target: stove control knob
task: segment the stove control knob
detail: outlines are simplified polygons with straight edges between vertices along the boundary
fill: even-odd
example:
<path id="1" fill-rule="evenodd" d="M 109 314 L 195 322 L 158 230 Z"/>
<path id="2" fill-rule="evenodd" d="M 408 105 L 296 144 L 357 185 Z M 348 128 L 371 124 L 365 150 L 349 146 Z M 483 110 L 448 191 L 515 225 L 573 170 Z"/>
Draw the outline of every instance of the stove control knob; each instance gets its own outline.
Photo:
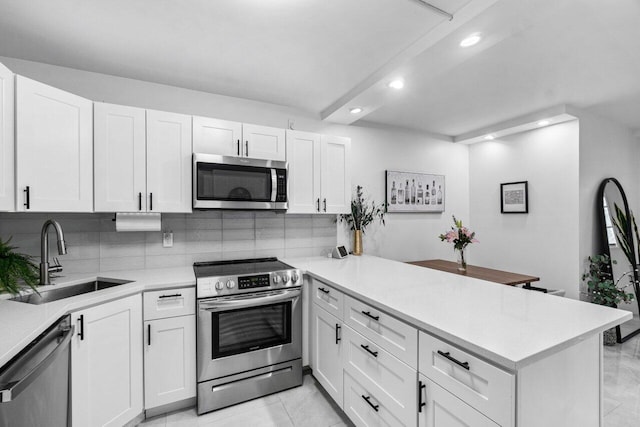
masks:
<path id="1" fill-rule="evenodd" d="M 228 289 L 231 289 L 235 287 L 235 282 L 232 280 L 228 280 L 230 281 L 227 281 L 226 285 Z"/>
<path id="2" fill-rule="evenodd" d="M 282 277 L 283 281 L 285 284 L 289 282 L 290 280 L 290 278 L 289 274 L 283 274 Z"/>
<path id="3" fill-rule="evenodd" d="M 274 274 L 272 279 L 274 284 L 276 284 L 276 285 L 280 283 L 280 276 L 276 274 Z"/>
<path id="4" fill-rule="evenodd" d="M 216 290 L 220 290 L 224 289 L 224 285 L 221 281 L 217 281 L 219 282 L 216 282 L 215 286 Z"/>
<path id="5" fill-rule="evenodd" d="M 292 281 L 294 284 L 298 282 L 299 278 L 299 276 L 295 271 L 292 275 Z"/>

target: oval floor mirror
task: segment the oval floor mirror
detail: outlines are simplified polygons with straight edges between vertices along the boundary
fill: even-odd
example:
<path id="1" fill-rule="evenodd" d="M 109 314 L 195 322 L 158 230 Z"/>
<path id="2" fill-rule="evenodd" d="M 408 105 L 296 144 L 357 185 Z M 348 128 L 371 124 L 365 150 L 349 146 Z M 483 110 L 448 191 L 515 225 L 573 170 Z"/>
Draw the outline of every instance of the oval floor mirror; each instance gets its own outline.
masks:
<path id="1" fill-rule="evenodd" d="M 619 181 L 614 178 L 607 178 L 601 182 L 598 194 L 600 225 L 600 249 L 599 253 L 608 255 L 612 261 L 610 268 L 614 281 L 620 287 L 627 285 L 626 292 L 635 294 L 634 301 L 618 303 L 618 309 L 630 311 L 634 314 L 632 319 L 617 327 L 617 341 L 621 343 L 640 333 L 640 302 L 638 298 L 640 294 L 638 264 L 638 241 L 632 212 L 629 208 L 625 193 Z"/>

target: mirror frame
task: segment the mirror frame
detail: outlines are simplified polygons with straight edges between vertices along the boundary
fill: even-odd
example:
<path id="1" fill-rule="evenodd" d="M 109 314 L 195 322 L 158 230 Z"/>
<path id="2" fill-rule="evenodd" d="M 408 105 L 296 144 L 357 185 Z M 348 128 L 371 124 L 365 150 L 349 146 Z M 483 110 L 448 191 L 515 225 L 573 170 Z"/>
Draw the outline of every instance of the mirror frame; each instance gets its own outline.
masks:
<path id="1" fill-rule="evenodd" d="M 599 238 L 600 254 L 606 254 L 611 259 L 605 219 L 603 198 L 607 184 L 613 183 L 617 188 L 621 194 L 624 205 L 624 209 L 627 219 L 631 217 L 626 195 L 620 183 L 616 178 L 611 177 L 603 180 L 600 185 L 598 192 L 598 197 L 597 201 L 599 222 L 600 227 Z M 633 256 L 636 262 L 633 268 L 634 292 L 636 302 L 640 313 L 640 301 L 637 297 L 640 295 L 639 276 L 636 249 L 636 239 L 633 238 L 633 230 L 629 221 L 626 231 L 627 238 L 631 237 Z M 639 334 L 640 334 L 640 328 L 637 329 L 622 337 L 620 325 L 617 325 L 616 330 L 617 343 L 622 343 Z M 608 268 L 613 278 L 613 268 L 610 261 Z"/>

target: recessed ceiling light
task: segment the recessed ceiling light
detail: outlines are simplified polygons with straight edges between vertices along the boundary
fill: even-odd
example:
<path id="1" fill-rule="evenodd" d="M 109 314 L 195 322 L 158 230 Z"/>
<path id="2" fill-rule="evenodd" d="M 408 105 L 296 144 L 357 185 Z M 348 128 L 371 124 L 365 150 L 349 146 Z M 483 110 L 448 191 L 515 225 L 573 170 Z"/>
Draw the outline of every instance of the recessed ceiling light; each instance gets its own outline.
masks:
<path id="1" fill-rule="evenodd" d="M 541 120 L 537 122 L 537 125 L 541 127 L 544 126 L 546 126 L 550 124 L 550 121 L 548 120 Z"/>
<path id="2" fill-rule="evenodd" d="M 387 85 L 391 88 L 398 89 L 402 89 L 404 86 L 404 81 L 399 79 L 397 79 L 392 81 Z"/>
<path id="3" fill-rule="evenodd" d="M 349 110 L 349 112 L 352 114 L 358 114 L 362 112 L 364 110 L 360 107 L 354 107 Z"/>
<path id="4" fill-rule="evenodd" d="M 474 33 L 463 39 L 460 43 L 460 47 L 469 47 L 477 44 L 481 39 L 482 38 L 480 33 Z"/>
<path id="5" fill-rule="evenodd" d="M 493 140 L 495 137 L 491 134 L 489 134 L 485 136 L 484 139 L 487 140 Z"/>

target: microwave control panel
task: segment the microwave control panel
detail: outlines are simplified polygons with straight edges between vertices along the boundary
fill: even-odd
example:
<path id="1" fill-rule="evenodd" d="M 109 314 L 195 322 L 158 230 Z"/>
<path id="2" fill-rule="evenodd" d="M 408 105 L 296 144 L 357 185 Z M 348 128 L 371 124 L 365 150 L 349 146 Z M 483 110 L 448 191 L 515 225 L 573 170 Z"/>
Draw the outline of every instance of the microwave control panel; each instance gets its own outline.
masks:
<path id="1" fill-rule="evenodd" d="M 287 182 L 286 173 L 287 173 L 286 169 L 277 169 L 276 172 L 277 189 L 276 190 L 276 202 L 287 202 Z"/>

